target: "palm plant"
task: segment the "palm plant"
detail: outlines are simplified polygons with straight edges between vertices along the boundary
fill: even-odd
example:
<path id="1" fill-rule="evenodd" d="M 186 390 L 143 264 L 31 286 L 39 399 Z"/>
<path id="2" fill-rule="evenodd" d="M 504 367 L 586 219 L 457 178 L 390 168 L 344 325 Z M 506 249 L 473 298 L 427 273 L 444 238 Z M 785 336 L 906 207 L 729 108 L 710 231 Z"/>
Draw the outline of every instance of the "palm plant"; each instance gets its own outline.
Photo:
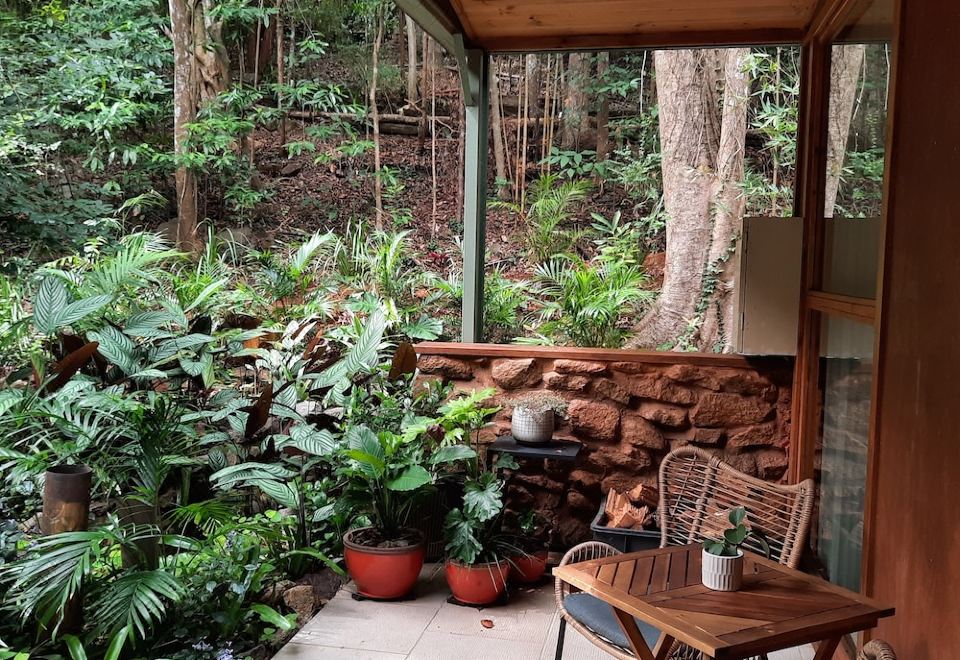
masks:
<path id="1" fill-rule="evenodd" d="M 587 180 L 579 180 L 567 181 L 554 174 L 547 174 L 540 177 L 530 184 L 527 194 L 531 204 L 526 209 L 517 203 L 494 200 L 489 203 L 492 207 L 509 209 L 518 216 L 525 226 L 527 245 L 531 259 L 538 263 L 543 262 L 558 254 L 569 254 L 583 235 L 582 231 L 563 228 L 579 202 L 583 201 L 591 188 L 591 183 Z"/>
<path id="2" fill-rule="evenodd" d="M 617 260 L 599 260 L 590 263 L 562 257 L 557 257 L 538 267 L 536 276 L 537 290 L 545 302 L 537 331 L 541 336 L 568 340 L 579 346 L 604 347 L 620 347 L 628 332 L 620 325 L 620 318 L 632 317 L 640 305 L 652 300 L 653 293 L 642 288 L 646 278 L 637 266 Z"/>

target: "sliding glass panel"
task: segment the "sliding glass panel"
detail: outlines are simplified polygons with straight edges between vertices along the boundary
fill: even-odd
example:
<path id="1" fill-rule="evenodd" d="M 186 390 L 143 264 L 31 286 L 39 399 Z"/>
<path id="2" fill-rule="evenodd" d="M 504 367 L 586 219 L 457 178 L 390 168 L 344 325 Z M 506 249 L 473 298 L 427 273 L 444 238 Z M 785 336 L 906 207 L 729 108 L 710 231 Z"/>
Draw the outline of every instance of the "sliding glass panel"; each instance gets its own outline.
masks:
<path id="1" fill-rule="evenodd" d="M 860 589 L 860 568 L 863 540 L 863 524 L 872 382 L 873 328 L 844 318 L 824 316 L 821 336 L 822 430 L 820 444 L 819 515 L 814 544 L 827 576 L 833 582 L 855 590 Z"/>
<path id="2" fill-rule="evenodd" d="M 884 164 L 886 153 L 886 130 L 892 56 L 891 47 L 893 0 L 875 0 L 838 38 L 832 47 L 825 183 L 825 251 L 823 289 L 830 292 L 866 298 L 875 297 L 882 207 Z"/>

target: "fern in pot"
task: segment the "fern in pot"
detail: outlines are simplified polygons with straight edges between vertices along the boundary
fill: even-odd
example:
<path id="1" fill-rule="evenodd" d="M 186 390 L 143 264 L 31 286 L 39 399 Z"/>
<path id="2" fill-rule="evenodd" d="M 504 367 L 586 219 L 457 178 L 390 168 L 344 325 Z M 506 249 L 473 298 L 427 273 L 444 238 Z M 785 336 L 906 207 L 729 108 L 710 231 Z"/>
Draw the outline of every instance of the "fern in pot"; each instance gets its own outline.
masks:
<path id="1" fill-rule="evenodd" d="M 513 407 L 513 411 L 511 419 L 511 432 L 514 438 L 518 443 L 528 445 L 544 445 L 551 442 L 556 424 L 556 416 L 565 417 L 567 409 L 567 402 L 559 396 L 550 392 L 542 390 L 536 390 L 511 399 L 507 403 Z"/>
<path id="2" fill-rule="evenodd" d="M 711 590 L 720 591 L 738 591 L 742 585 L 743 573 L 743 544 L 752 536 L 763 548 L 769 557 L 769 547 L 761 534 L 748 528 L 746 524 L 746 509 L 738 506 L 729 512 L 728 517 L 731 527 L 724 530 L 722 538 L 707 540 L 704 544 L 702 551 L 702 583 Z"/>

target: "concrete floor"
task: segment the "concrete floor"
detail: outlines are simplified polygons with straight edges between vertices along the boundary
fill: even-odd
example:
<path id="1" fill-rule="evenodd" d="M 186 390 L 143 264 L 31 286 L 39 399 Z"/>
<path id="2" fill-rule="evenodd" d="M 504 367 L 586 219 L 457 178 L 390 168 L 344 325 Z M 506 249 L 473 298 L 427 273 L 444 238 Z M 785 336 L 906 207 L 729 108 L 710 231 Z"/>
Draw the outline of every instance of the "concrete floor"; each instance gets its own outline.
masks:
<path id="1" fill-rule="evenodd" d="M 512 588 L 509 603 L 504 606 L 482 609 L 458 606 L 445 602 L 449 594 L 441 566 L 427 565 L 421 575 L 416 599 L 397 603 L 385 603 L 352 600 L 352 584 L 345 585 L 331 602 L 294 636 L 292 640 L 273 657 L 277 660 L 553 660 L 559 625 L 552 580 L 534 588 Z M 609 657 L 574 631 L 568 629 L 563 660 L 603 660 Z M 814 653 L 808 649 L 789 649 L 770 656 L 770 660 L 808 660 Z M 487 629 L 480 622 L 486 618 L 494 625 Z"/>

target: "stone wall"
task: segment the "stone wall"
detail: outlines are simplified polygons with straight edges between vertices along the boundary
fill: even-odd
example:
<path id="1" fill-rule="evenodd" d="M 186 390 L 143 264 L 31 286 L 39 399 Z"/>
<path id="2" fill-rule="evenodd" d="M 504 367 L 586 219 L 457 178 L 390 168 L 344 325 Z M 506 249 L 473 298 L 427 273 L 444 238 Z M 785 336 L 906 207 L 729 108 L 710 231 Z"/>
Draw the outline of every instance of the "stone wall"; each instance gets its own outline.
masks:
<path id="1" fill-rule="evenodd" d="M 510 431 L 509 397 L 535 389 L 548 389 L 569 400 L 568 419 L 559 423 L 557 437 L 582 441 L 585 447 L 575 465 L 549 461 L 526 461 L 509 486 L 509 505 L 515 508 L 536 508 L 554 522 L 557 543 L 565 547 L 590 537 L 589 524 L 599 508 L 601 498 L 611 487 L 625 492 L 638 483 L 655 484 L 660 461 L 669 450 L 690 444 L 715 452 L 743 472 L 769 480 L 779 480 L 786 472 L 791 400 L 792 361 L 781 358 L 748 359 L 738 356 L 651 353 L 638 351 L 598 351 L 533 347 L 514 347 L 431 343 L 418 346 L 419 366 L 423 378 L 441 378 L 453 382 L 458 390 L 496 387 L 495 403 L 504 406 L 481 436 L 488 440 Z"/>

